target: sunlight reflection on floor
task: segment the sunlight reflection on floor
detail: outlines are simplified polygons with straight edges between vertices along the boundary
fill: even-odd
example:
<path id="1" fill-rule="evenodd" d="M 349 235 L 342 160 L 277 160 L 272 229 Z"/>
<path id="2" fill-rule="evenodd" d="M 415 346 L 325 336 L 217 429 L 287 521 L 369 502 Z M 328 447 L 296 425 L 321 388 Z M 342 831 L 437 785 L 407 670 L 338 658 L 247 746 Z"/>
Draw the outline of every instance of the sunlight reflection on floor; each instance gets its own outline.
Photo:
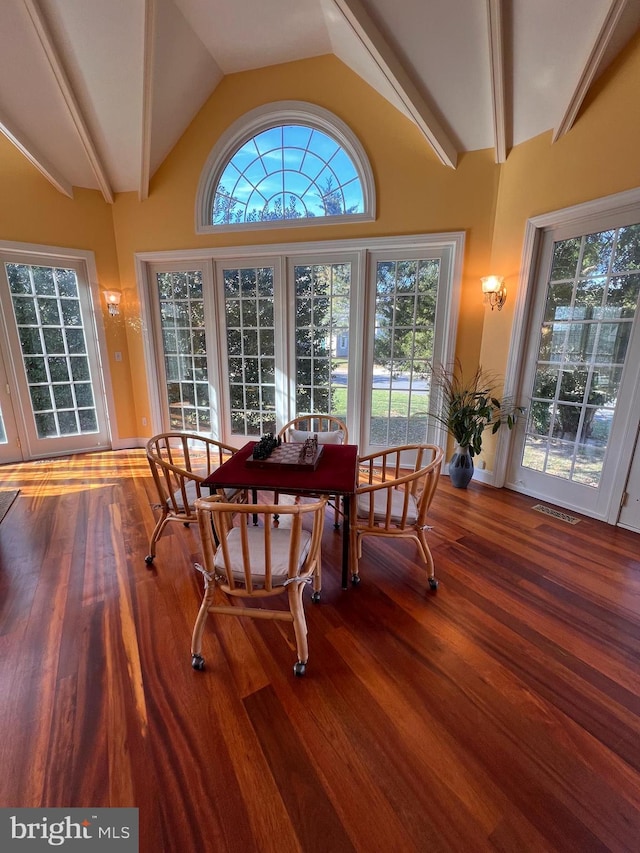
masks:
<path id="1" fill-rule="evenodd" d="M 111 451 L 53 458 L 5 465 L 0 468 L 3 489 L 9 489 L 15 484 L 20 486 L 22 496 L 39 498 L 69 494 L 115 486 L 114 478 L 121 476 L 147 478 L 151 476 L 144 449 L 133 449 L 124 451 Z M 37 485 L 30 486 L 30 482 L 37 482 Z"/>

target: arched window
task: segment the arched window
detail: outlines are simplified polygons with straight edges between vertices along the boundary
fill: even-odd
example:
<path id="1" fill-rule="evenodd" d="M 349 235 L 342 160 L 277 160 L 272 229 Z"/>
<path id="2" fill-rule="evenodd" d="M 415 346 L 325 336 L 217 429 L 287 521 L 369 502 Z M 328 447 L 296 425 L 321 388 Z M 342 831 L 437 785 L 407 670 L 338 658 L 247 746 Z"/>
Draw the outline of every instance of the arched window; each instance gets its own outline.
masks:
<path id="1" fill-rule="evenodd" d="M 361 145 L 347 126 L 331 113 L 314 105 L 296 102 L 279 102 L 252 111 L 241 118 L 223 135 L 210 154 L 200 179 L 196 211 L 196 227 L 199 234 L 221 229 L 257 228 L 354 221 L 372 221 L 375 217 L 375 194 L 371 168 Z"/>

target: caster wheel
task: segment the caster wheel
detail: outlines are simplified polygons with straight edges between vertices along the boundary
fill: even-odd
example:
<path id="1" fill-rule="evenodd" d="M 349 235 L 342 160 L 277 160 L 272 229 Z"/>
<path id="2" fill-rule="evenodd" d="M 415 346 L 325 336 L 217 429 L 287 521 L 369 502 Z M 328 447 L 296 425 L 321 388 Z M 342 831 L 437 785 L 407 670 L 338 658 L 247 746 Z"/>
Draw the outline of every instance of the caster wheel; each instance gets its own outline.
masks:
<path id="1" fill-rule="evenodd" d="M 152 565 L 154 559 L 154 555 L 147 555 L 145 558 L 145 563 L 148 565 Z"/>
<path id="2" fill-rule="evenodd" d="M 293 666 L 294 676 L 300 677 L 304 675 L 306 671 L 306 664 L 299 661 Z"/>
<path id="3" fill-rule="evenodd" d="M 183 526 L 186 528 L 188 528 L 190 527 L 190 523 L 188 522 L 183 522 Z"/>
<path id="4" fill-rule="evenodd" d="M 198 654 L 194 654 L 191 661 L 193 670 L 202 671 L 204 667 L 205 662 L 203 657 Z"/>
<path id="5" fill-rule="evenodd" d="M 438 589 L 439 584 L 438 580 L 434 577 L 430 577 L 428 580 L 430 589 L 434 591 Z"/>
<path id="6" fill-rule="evenodd" d="M 359 575 L 354 574 L 351 579 L 352 581 L 352 585 L 356 586 L 360 584 L 360 579 Z"/>
<path id="7" fill-rule="evenodd" d="M 311 598 L 314 603 L 318 603 L 321 599 L 321 595 L 319 591 L 314 591 L 312 594 Z"/>

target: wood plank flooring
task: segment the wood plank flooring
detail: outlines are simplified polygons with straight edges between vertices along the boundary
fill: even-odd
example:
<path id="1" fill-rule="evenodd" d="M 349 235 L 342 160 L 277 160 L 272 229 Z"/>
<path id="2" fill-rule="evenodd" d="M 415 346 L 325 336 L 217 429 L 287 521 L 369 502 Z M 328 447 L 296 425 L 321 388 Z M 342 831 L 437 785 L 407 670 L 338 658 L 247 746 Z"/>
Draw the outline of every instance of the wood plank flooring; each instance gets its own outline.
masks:
<path id="1" fill-rule="evenodd" d="M 640 536 L 585 518 L 575 526 L 531 510 L 540 501 L 473 482 L 467 490 L 454 490 L 443 477 L 432 508 L 430 537 L 440 588 L 430 593 L 412 543 L 365 539 L 359 588 L 340 589 L 341 536 L 328 513 L 323 544 L 323 593 L 319 605 L 306 598 L 311 657 L 305 678 L 293 677 L 294 639 L 290 624 L 210 616 L 204 636 L 205 671 L 196 673 L 190 666 L 190 637 L 201 595 L 201 578 L 192 565 L 200 559 L 197 529 L 174 524 L 161 539 L 153 568 L 144 563 L 157 500 L 143 451 L 121 451 L 0 467 L 0 489 L 22 490 L 0 527 L 0 806 L 138 806 L 142 853 L 309 852 L 510 851 L 640 851 Z"/>

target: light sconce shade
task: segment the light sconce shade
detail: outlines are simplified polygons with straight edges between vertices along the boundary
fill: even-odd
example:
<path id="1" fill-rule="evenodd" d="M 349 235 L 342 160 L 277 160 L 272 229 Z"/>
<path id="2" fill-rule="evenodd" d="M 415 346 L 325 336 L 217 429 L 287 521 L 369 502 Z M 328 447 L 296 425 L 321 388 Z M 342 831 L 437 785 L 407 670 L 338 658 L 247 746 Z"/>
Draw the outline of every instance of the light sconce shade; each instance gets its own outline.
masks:
<path id="1" fill-rule="evenodd" d="M 506 300 L 507 292 L 504 283 L 504 276 L 491 275 L 481 278 L 484 301 L 490 303 L 492 311 L 496 307 L 501 310 Z"/>
<path id="2" fill-rule="evenodd" d="M 104 293 L 108 308 L 109 313 L 112 317 L 119 314 L 119 306 L 121 298 L 121 293 L 117 291 L 105 291 Z"/>

